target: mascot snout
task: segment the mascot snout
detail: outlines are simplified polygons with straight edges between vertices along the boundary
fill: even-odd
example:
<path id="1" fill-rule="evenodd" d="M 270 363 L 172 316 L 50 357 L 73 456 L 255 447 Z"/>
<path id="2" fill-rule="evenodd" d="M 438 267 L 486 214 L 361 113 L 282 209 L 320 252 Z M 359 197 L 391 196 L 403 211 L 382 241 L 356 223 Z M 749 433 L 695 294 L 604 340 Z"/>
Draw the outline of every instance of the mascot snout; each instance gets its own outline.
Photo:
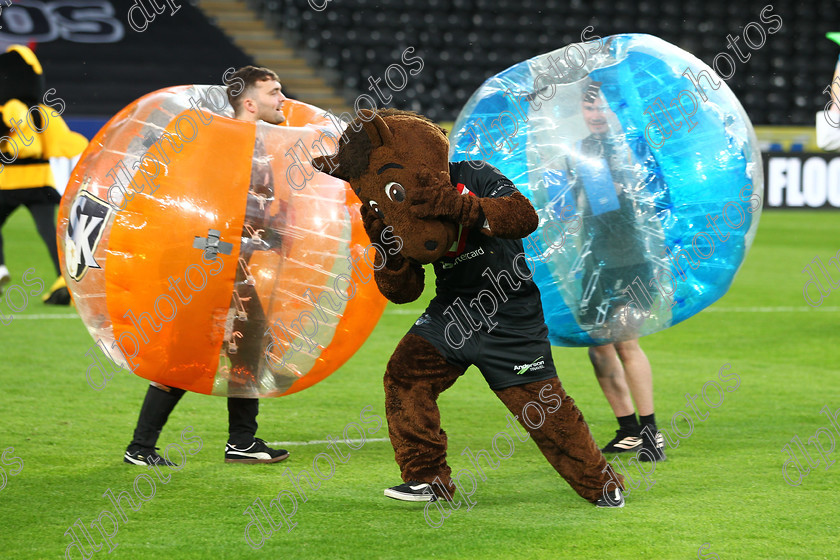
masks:
<path id="1" fill-rule="evenodd" d="M 448 251 L 457 238 L 458 226 L 452 222 L 437 220 L 420 220 L 414 219 L 405 227 L 399 228 L 394 226 L 394 235 L 399 236 L 403 243 L 401 252 L 405 257 L 421 264 L 427 264 L 437 261 Z"/>

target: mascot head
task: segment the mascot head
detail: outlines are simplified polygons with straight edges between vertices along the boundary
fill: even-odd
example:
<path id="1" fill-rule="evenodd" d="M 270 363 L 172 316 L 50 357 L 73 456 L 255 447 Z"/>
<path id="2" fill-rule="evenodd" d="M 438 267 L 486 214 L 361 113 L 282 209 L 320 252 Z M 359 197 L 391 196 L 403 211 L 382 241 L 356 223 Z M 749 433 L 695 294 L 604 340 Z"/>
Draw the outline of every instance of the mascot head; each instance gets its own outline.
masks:
<path id="1" fill-rule="evenodd" d="M 45 82 L 42 68 L 37 58 L 31 49 L 23 45 L 10 45 L 5 53 L 0 54 L 0 105 L 11 99 L 18 99 L 28 106 L 34 106 L 41 102 L 45 89 Z"/>
<path id="2" fill-rule="evenodd" d="M 387 109 L 374 112 L 363 109 L 341 136 L 337 154 L 315 158 L 312 163 L 315 168 L 348 182 L 361 201 L 365 212 L 372 212 L 387 226 L 393 227 L 394 233 L 402 239 L 403 245 L 401 252 L 405 257 L 424 264 L 435 261 L 445 254 L 456 239 L 458 229 L 454 222 L 438 219 L 417 219 L 409 210 L 411 206 L 429 201 L 435 191 L 443 187 L 451 188 L 448 157 L 449 144 L 443 129 L 424 117 L 413 112 Z"/>

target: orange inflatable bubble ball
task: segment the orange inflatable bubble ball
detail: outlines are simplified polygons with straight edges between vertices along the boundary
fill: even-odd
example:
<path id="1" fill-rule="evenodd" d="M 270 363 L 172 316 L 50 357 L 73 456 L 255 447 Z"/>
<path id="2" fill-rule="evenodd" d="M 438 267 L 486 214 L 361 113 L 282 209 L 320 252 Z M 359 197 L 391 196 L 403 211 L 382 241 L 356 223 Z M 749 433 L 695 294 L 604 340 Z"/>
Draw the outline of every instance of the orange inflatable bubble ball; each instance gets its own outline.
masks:
<path id="1" fill-rule="evenodd" d="M 359 216 L 359 206 L 346 183 L 315 171 L 309 163 L 312 158 L 335 150 L 338 134 L 321 109 L 288 99 L 282 104 L 286 121 L 281 125 L 236 121 L 221 87 L 192 85 L 159 90 L 136 100 L 113 117 L 91 142 L 74 171 L 60 206 L 58 241 L 64 276 L 79 312 L 93 338 L 108 357 L 146 379 L 200 393 L 239 397 L 271 397 L 292 394 L 327 377 L 359 349 L 380 318 L 386 302 L 372 281 L 370 246 Z"/>

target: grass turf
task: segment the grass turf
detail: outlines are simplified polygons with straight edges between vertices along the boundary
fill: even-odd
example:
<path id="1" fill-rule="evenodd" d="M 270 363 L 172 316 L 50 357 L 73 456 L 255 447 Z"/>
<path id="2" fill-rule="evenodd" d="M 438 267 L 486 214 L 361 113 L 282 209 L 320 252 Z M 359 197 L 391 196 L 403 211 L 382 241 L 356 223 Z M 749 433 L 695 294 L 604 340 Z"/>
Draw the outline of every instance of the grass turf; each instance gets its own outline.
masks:
<path id="1" fill-rule="evenodd" d="M 177 406 L 161 436 L 160 447 L 181 442 L 181 432 L 190 425 L 203 445 L 166 484 L 157 479 L 154 496 L 134 511 L 123 501 L 127 522 L 120 521 L 112 553 L 105 544 L 94 557 L 184 559 L 274 557 L 295 558 L 715 558 L 835 558 L 838 545 L 838 508 L 833 499 L 840 469 L 819 464 L 796 488 L 783 481 L 781 448 L 796 434 L 803 442 L 828 423 L 818 410 L 840 408 L 840 391 L 836 382 L 837 319 L 828 307 L 840 305 L 840 293 L 830 293 L 820 309 L 795 312 L 727 311 L 732 308 L 790 306 L 804 309 L 802 269 L 817 255 L 825 261 L 838 250 L 838 222 L 835 213 L 776 211 L 763 214 L 756 242 L 729 294 L 709 310 L 675 327 L 642 340 L 654 370 L 657 420 L 670 431 L 671 417 L 680 410 L 692 415 L 685 394 L 696 394 L 728 362 L 741 381 L 714 410 L 697 400 L 700 413 L 710 413 L 652 472 L 648 489 L 634 467 L 628 467 L 640 487 L 630 492 L 624 510 L 600 510 L 581 500 L 544 460 L 533 442 L 516 442 L 514 454 L 478 480 L 471 511 L 464 504 L 435 529 L 425 522 L 423 505 L 388 500 L 381 490 L 400 481 L 389 442 L 368 440 L 358 451 L 338 443 L 348 462 L 335 462 L 335 473 L 299 503 L 292 532 L 281 527 L 256 552 L 245 542 L 246 508 L 259 497 L 266 506 L 281 491 L 295 491 L 287 475 L 312 470 L 317 453 L 330 453 L 326 444 L 290 445 L 291 459 L 276 465 L 230 465 L 222 462 L 227 425 L 225 399 L 188 393 Z M 148 496 L 151 491 L 141 469 L 121 463 L 148 383 L 123 370 L 97 392 L 84 381 L 92 340 L 72 309 L 45 306 L 33 296 L 22 316 L 0 327 L 0 379 L 3 387 L 0 450 L 15 447 L 4 455 L 6 482 L 0 493 L 0 558 L 61 558 L 71 538 L 64 534 L 78 518 L 89 527 L 102 510 L 115 511 L 103 493 L 128 491 L 136 501 L 133 485 Z M 261 402 L 259 435 L 265 439 L 302 442 L 338 436 L 355 421 L 371 440 L 386 438 L 381 375 L 392 350 L 432 295 L 429 289 L 420 303 L 389 307 L 369 340 L 343 368 L 321 383 L 296 395 Z M 503 407 L 473 368 L 439 399 L 453 471 L 475 470 L 462 450 L 490 449 L 495 434 L 507 429 Z M 616 423 L 593 375 L 584 349 L 554 348 L 554 355 L 563 384 L 582 409 L 599 444 L 611 439 Z M 20 283 L 22 272 L 32 266 L 48 288 L 54 278 L 45 251 L 25 210 L 12 217 L 3 231 L 12 283 Z M 366 406 L 384 425 L 360 423 L 360 412 Z M 13 477 L 14 456 L 23 460 L 23 469 Z M 25 318 L 37 314 L 66 315 L 70 318 Z M 329 476 L 329 464 L 321 457 L 317 466 Z M 676 425 L 685 433 L 689 427 L 680 419 Z"/>

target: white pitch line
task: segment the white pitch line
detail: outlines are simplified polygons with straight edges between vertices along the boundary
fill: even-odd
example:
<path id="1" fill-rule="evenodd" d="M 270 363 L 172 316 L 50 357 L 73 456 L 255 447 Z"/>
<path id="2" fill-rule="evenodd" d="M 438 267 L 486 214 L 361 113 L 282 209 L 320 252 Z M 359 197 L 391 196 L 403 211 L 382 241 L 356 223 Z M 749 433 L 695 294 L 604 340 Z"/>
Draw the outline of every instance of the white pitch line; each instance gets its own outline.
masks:
<path id="1" fill-rule="evenodd" d="M 312 441 L 301 442 L 289 441 L 267 442 L 268 445 L 274 446 L 278 445 L 289 446 L 293 446 L 297 445 L 301 446 L 305 445 L 328 444 L 332 442 L 328 440 L 310 440 Z M 356 439 L 352 439 L 346 440 L 342 438 L 336 438 L 337 441 L 351 443 L 359 443 L 363 444 L 367 442 L 386 442 L 391 440 L 388 438 L 378 438 Z"/>
<path id="2" fill-rule="evenodd" d="M 739 312 L 756 313 L 777 312 L 781 313 L 786 312 L 808 312 L 812 311 L 831 312 L 836 312 L 840 311 L 840 306 L 822 306 L 814 307 L 802 306 L 798 307 L 784 306 L 776 307 L 725 307 L 711 308 L 704 311 L 710 312 Z M 61 314 L 31 314 L 27 315 L 14 315 L 14 320 L 26 320 L 57 319 L 61 320 L 72 319 L 80 319 L 79 315 Z M 385 311 L 385 314 L 398 315 L 421 315 L 425 310 L 394 308 Z"/>
<path id="3" fill-rule="evenodd" d="M 835 312 L 840 311 L 840 307 L 836 306 L 812 307 L 801 306 L 797 307 L 789 306 L 780 306 L 776 307 L 727 307 L 711 308 L 706 311 L 713 312 L 747 312 L 751 313 L 782 312 L 807 312 L 814 311 Z"/>
<path id="4" fill-rule="evenodd" d="M 58 319 L 81 318 L 77 315 L 61 314 L 30 314 L 28 315 L 14 315 L 14 319 Z M 385 310 L 385 314 L 402 315 L 421 315 L 424 310 L 422 309 L 418 310 L 398 308 Z"/>
<path id="5" fill-rule="evenodd" d="M 76 315 L 64 314 L 30 314 L 28 315 L 14 315 L 14 320 L 23 320 L 46 319 L 80 319 L 80 316 Z"/>
<path id="6" fill-rule="evenodd" d="M 756 306 L 752 307 L 723 307 L 711 308 L 704 311 L 711 312 L 745 312 L 754 313 L 777 312 L 807 312 L 812 311 L 835 312 L 840 311 L 840 307 L 836 306 L 821 306 L 817 307 L 803 306 L 796 307 L 790 306 L 765 307 Z M 424 310 L 419 310 L 395 308 L 386 310 L 385 314 L 402 315 L 421 315 Z"/>

